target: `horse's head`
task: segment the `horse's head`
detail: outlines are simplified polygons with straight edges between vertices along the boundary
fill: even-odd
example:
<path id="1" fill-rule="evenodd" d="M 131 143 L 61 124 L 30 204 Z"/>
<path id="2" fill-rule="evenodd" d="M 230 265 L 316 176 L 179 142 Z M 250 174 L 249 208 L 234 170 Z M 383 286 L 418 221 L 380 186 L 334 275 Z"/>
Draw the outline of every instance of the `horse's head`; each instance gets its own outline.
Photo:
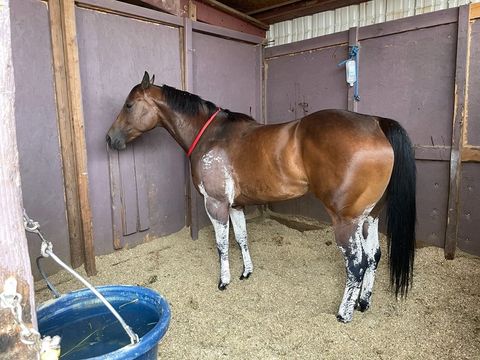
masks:
<path id="1" fill-rule="evenodd" d="M 160 114 L 152 93 L 157 87 L 151 86 L 154 81 L 154 75 L 151 80 L 149 75 L 146 71 L 140 84 L 136 85 L 129 94 L 121 110 L 116 119 L 110 128 L 106 136 L 106 141 L 111 148 L 118 150 L 122 150 L 126 148 L 126 144 L 139 136 L 143 133 L 152 129 L 158 125 L 159 118 Z"/>

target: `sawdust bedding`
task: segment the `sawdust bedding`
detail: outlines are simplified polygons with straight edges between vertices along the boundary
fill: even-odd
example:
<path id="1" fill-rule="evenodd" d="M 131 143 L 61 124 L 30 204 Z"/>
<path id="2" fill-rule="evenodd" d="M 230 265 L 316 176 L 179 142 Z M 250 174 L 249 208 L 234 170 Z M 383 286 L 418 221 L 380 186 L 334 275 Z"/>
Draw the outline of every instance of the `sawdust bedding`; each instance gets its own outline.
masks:
<path id="1" fill-rule="evenodd" d="M 356 312 L 352 324 L 337 323 L 335 315 L 343 293 L 345 272 L 343 259 L 333 240 L 332 229 L 326 225 L 314 230 L 298 231 L 269 218 L 258 218 L 248 223 L 250 248 L 255 268 L 253 276 L 243 282 L 238 279 L 242 269 L 241 253 L 232 239 L 230 256 L 232 282 L 225 292 L 217 291 L 218 261 L 212 226 L 202 229 L 196 242 L 190 239 L 188 229 L 135 247 L 97 258 L 98 275 L 89 279 L 96 285 L 113 284 L 137 284 L 149 287 L 163 294 L 169 301 L 172 313 L 170 327 L 159 348 L 159 359 L 446 359 L 480 359 L 480 259 L 460 252 L 453 261 L 444 260 L 442 249 L 429 247 L 417 249 L 413 289 L 405 301 L 396 301 L 389 291 L 387 260 L 383 257 L 376 278 L 372 307 L 365 313 Z M 62 293 L 83 287 L 64 271 L 50 277 Z M 37 304 L 51 297 L 42 281 L 36 284 Z M 386 254 L 386 243 L 382 238 L 382 250 Z"/>

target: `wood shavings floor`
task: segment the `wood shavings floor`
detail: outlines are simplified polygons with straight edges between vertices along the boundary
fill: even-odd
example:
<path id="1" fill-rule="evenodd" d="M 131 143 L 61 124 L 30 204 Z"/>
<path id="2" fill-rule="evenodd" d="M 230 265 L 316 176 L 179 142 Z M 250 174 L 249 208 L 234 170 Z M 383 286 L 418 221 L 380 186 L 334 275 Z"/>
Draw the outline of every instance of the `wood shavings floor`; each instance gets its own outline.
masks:
<path id="1" fill-rule="evenodd" d="M 437 359 L 480 359 L 480 259 L 460 252 L 454 261 L 445 261 L 442 249 L 428 247 L 417 249 L 413 287 L 406 301 L 396 301 L 389 291 L 386 255 L 382 259 L 376 278 L 372 307 L 365 313 L 356 312 L 352 324 L 338 323 L 335 317 L 343 292 L 345 271 L 343 259 L 333 240 L 333 234 L 330 227 L 300 232 L 267 218 L 248 222 L 250 248 L 255 268 L 252 278 L 244 281 L 238 279 L 242 269 L 241 255 L 231 235 L 230 255 L 232 282 L 224 293 L 217 290 L 218 262 L 212 227 L 203 228 L 197 241 L 190 240 L 188 229 L 149 242 L 128 250 L 123 250 L 97 258 L 98 275 L 89 279 L 96 285 L 115 284 L 137 284 L 149 287 L 163 294 L 171 305 L 172 316 L 170 327 L 159 348 L 159 359 Z M 63 293 L 83 287 L 63 271 L 50 278 Z M 51 297 L 42 282 L 37 282 L 37 304 Z M 386 244 L 382 238 L 382 252 L 386 254 Z"/>

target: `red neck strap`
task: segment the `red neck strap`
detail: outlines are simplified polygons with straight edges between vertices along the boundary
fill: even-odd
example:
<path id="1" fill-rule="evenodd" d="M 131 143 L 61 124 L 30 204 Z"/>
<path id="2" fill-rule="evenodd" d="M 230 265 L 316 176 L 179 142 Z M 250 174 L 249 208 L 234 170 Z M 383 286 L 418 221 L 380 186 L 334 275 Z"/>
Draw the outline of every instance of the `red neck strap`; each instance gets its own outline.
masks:
<path id="1" fill-rule="evenodd" d="M 219 113 L 221 109 L 219 108 L 218 108 L 207 121 L 203 126 L 196 136 L 189 149 L 188 150 L 187 155 L 189 158 L 191 154 L 194 150 L 196 146 L 202 135 L 207 128 L 210 124 L 215 118 L 218 113 Z"/>

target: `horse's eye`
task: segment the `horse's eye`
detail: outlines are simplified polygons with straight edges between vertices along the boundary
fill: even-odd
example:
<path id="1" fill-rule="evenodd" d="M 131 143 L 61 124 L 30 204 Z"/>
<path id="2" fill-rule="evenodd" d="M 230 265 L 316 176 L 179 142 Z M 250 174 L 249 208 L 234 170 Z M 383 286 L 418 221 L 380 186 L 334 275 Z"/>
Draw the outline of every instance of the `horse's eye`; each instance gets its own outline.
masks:
<path id="1" fill-rule="evenodd" d="M 131 103 L 126 103 L 125 105 L 127 109 L 129 109 L 134 105 Z"/>

